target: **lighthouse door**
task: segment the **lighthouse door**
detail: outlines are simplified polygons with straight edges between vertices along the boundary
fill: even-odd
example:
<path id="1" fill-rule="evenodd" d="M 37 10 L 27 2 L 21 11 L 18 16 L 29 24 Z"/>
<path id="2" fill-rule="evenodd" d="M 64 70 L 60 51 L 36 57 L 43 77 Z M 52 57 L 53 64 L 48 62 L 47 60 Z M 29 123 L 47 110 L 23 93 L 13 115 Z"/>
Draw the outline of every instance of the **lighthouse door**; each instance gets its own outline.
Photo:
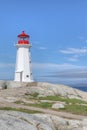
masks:
<path id="1" fill-rule="evenodd" d="M 22 74 L 24 73 L 20 72 L 20 82 L 22 82 Z"/>

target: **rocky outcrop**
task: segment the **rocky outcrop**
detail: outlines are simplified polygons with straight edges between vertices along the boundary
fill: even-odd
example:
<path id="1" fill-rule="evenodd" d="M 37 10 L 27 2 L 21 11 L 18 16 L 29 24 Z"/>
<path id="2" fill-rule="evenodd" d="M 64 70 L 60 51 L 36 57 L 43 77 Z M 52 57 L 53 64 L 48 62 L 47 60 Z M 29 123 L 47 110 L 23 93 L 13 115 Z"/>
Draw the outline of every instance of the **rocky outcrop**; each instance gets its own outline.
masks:
<path id="1" fill-rule="evenodd" d="M 21 87 L 26 85 L 27 83 L 18 82 L 12 81 L 5 81 L 7 80 L 3 81 L 5 80 L 0 80 L 0 89 L 5 89 L 12 88 L 16 88 Z"/>
<path id="2" fill-rule="evenodd" d="M 87 119 L 81 120 L 74 120 L 66 119 L 56 116 L 49 115 L 45 114 L 28 114 L 20 112 L 10 111 L 0 111 L 0 130 L 86 130 L 87 128 Z"/>
<path id="3" fill-rule="evenodd" d="M 68 86 L 57 84 L 59 85 L 47 83 L 42 83 L 38 82 L 37 85 L 38 86 L 33 86 L 27 90 L 26 94 L 31 94 L 38 93 L 39 95 L 38 94 L 39 97 L 52 96 L 61 96 L 67 98 L 73 98 L 87 100 L 87 93 L 73 88 Z"/>
<path id="4" fill-rule="evenodd" d="M 73 115 L 73 114 L 65 112 L 65 113 L 61 111 L 61 112 L 54 110 L 57 109 L 66 107 L 66 103 L 65 102 L 57 101 L 50 101 L 40 100 L 36 97 L 55 96 L 60 96 L 66 98 L 75 98 L 83 100 L 87 100 L 87 93 L 64 85 L 53 85 L 55 84 L 37 82 L 33 83 L 22 83 L 11 81 L 0 81 L 0 108 L 2 109 L 7 107 L 10 108 L 14 108 L 17 110 L 19 110 L 19 108 L 24 109 L 36 111 L 45 113 L 43 114 L 28 114 L 20 112 L 10 111 L 4 111 L 0 110 L 0 130 L 86 130 L 87 128 L 87 116 Z M 54 108 L 55 109 L 48 108 L 50 109 L 40 108 L 35 106 L 31 107 L 33 106 L 30 104 L 41 103 L 44 102 L 52 103 L 52 108 Z M 18 100 L 19 102 L 19 104 L 15 104 L 17 103 Z"/>
<path id="5" fill-rule="evenodd" d="M 14 91 L 13 95 L 14 95 L 16 90 L 16 95 L 18 94 L 19 97 L 21 95 L 19 94 L 26 95 L 24 94 L 28 95 L 31 95 L 37 93 L 39 97 L 52 96 L 61 96 L 67 98 L 75 98 L 85 100 L 87 100 L 87 93 L 76 89 L 74 88 L 72 88 L 68 86 L 57 84 L 59 85 L 42 82 L 39 82 L 35 83 L 37 82 L 31 83 L 23 83 L 11 81 L 0 81 L 0 88 L 3 89 L 9 89 L 8 94 L 10 90 L 9 88 L 13 89 L 12 88 L 14 89 L 10 91 Z"/>

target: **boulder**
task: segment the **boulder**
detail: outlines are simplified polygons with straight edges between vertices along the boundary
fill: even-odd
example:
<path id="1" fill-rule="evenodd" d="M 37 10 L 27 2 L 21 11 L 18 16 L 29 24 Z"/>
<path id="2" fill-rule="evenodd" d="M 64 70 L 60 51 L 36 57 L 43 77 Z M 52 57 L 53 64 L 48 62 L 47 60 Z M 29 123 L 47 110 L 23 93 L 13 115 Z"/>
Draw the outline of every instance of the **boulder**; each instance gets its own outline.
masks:
<path id="1" fill-rule="evenodd" d="M 61 103 L 56 103 L 52 105 L 52 108 L 57 109 L 66 107 L 65 106 L 65 105 Z"/>

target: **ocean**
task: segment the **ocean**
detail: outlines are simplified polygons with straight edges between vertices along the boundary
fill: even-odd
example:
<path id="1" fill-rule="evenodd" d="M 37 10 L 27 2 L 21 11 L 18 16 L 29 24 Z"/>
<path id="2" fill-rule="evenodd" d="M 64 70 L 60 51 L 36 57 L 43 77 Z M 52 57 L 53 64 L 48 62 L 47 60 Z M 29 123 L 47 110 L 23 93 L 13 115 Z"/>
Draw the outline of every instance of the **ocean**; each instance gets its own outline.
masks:
<path id="1" fill-rule="evenodd" d="M 76 86 L 70 86 L 72 87 L 80 90 L 83 91 L 87 92 L 87 87 L 86 86 L 84 87 L 85 86 L 80 87 Z"/>

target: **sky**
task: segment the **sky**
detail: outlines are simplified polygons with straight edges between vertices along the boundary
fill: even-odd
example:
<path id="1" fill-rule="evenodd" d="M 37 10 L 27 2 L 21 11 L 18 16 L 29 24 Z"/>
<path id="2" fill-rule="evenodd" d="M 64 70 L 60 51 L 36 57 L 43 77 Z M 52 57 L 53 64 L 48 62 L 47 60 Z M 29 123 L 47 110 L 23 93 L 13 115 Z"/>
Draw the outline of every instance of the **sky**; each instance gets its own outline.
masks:
<path id="1" fill-rule="evenodd" d="M 87 0 L 23 0 L 7 0 L 0 0 L 0 79 L 6 79 L 13 80 L 14 78 L 16 55 L 17 50 L 15 46 L 17 42 L 17 35 L 24 31 L 28 34 L 30 35 L 30 41 L 32 45 L 31 52 L 32 65 L 33 77 L 35 81 L 41 81 L 55 83 L 71 85 L 82 84 L 87 84 Z"/>

